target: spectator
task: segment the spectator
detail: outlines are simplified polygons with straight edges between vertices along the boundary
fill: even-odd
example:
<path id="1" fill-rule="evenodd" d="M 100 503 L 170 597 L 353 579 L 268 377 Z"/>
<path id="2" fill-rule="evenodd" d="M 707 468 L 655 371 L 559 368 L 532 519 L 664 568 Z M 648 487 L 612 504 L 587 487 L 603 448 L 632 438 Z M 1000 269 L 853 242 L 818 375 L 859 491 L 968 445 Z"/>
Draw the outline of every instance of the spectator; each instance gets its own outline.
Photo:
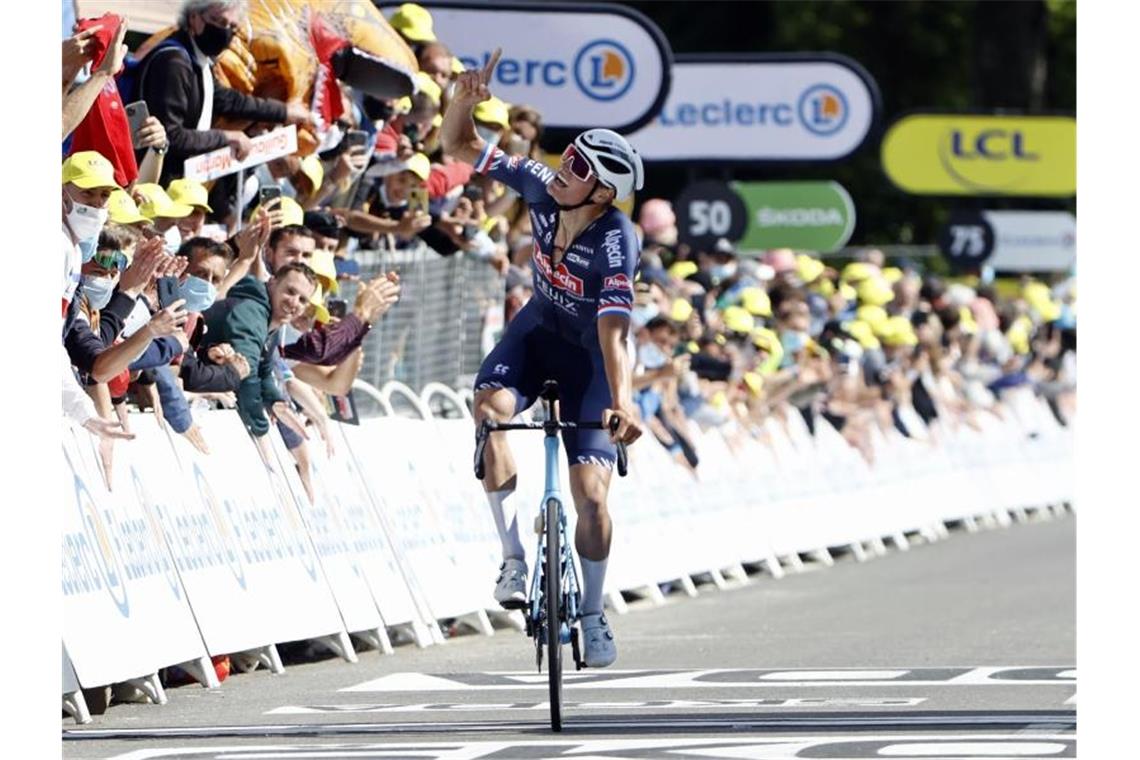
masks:
<path id="1" fill-rule="evenodd" d="M 191 210 L 189 214 L 178 219 L 176 225 L 183 241 L 200 236 L 208 214 L 212 214 L 213 210 L 208 203 L 208 191 L 204 185 L 194 180 L 182 178 L 171 181 L 166 192 L 171 201 L 178 206 L 188 206 Z"/>
<path id="2" fill-rule="evenodd" d="M 169 255 L 174 255 L 182 244 L 182 236 L 178 226 L 179 221 L 191 215 L 194 210 L 191 206 L 173 201 L 159 184 L 139 184 L 134 187 L 134 198 L 138 204 L 140 213 L 153 223 L 157 232 L 161 234 L 164 240 L 164 248 Z"/>
<path id="3" fill-rule="evenodd" d="M 433 20 L 429 12 L 420 5 L 413 3 L 406 3 L 399 6 L 396 11 L 388 20 L 391 25 L 418 55 L 426 43 L 437 42 L 433 29 Z"/>
<path id="4" fill-rule="evenodd" d="M 160 183 L 165 184 L 175 177 L 187 158 L 228 146 L 237 158 L 244 159 L 253 146 L 244 131 L 212 129 L 215 116 L 279 124 L 316 124 L 311 112 L 300 104 L 253 97 L 216 84 L 212 70 L 213 59 L 227 48 L 235 32 L 243 22 L 243 0 L 183 0 L 176 32 L 152 49 L 139 65 L 139 92 L 150 113 L 160 121 L 165 129 L 169 147 Z"/>

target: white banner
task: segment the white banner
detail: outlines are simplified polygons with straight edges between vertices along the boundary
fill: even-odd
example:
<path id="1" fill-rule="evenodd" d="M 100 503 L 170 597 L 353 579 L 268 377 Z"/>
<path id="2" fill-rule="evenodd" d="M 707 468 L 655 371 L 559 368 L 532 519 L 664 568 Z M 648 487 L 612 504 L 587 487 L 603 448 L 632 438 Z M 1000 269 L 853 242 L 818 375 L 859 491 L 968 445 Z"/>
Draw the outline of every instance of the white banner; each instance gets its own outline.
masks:
<path id="1" fill-rule="evenodd" d="M 88 432 L 69 428 L 63 438 L 64 471 L 72 484 L 70 502 L 62 511 L 62 585 L 64 618 L 63 641 L 80 683 L 92 687 L 149 675 L 162 667 L 205 656 L 205 650 L 175 566 L 154 513 L 152 502 L 121 449 L 128 443 L 119 441 L 112 473 L 113 491 L 108 491 Z M 138 419 L 137 426 L 143 429 L 150 420 Z"/>
<path id="2" fill-rule="evenodd" d="M 669 95 L 660 113 L 651 123 L 628 137 L 645 160 L 832 161 L 844 158 L 861 146 L 875 121 L 878 97 L 874 81 L 854 62 L 839 56 L 816 57 L 772 54 L 744 60 L 714 61 L 680 57 L 673 65 L 673 80 Z"/>
<path id="3" fill-rule="evenodd" d="M 295 124 L 250 138 L 252 149 L 245 159 L 240 161 L 236 158 L 228 146 L 211 152 L 191 157 L 184 161 L 184 176 L 188 179 L 204 182 L 235 173 L 242 169 L 253 167 L 283 156 L 297 152 L 297 137 Z"/>
<path id="4" fill-rule="evenodd" d="M 1042 271 L 1055 272 L 1069 270 L 1075 262 L 1076 246 L 1075 216 L 1068 212 L 1028 211 L 986 211 L 983 215 L 992 227 L 994 235 L 994 249 L 984 264 L 998 271 Z"/>
<path id="5" fill-rule="evenodd" d="M 546 127 L 605 127 L 621 131 L 637 128 L 655 115 L 669 88 L 671 52 L 661 31 L 642 14 L 620 6 L 603 4 L 578 5 L 487 3 L 464 5 L 426 2 L 434 23 L 434 33 L 468 69 L 483 67 L 496 47 L 504 49 L 490 85 L 491 93 L 509 103 L 531 105 L 540 112 Z"/>

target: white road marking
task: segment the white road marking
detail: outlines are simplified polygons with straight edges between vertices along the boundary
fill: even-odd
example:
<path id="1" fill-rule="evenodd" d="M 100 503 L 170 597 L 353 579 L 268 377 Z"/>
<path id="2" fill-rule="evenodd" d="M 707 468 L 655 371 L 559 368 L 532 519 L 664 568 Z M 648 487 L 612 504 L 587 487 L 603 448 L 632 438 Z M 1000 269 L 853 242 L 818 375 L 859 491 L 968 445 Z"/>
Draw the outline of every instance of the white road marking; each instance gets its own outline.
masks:
<path id="1" fill-rule="evenodd" d="M 195 758 L 215 760 L 299 760 L 311 758 L 350 758 L 421 757 L 433 760 L 473 760 L 495 757 L 591 758 L 659 758 L 667 755 L 692 758 L 745 758 L 751 760 L 791 760 L 804 757 L 878 758 L 891 757 L 1020 758 L 1038 760 L 1075 755 L 1076 740 L 1070 735 L 1043 735 L 1029 739 L 1013 735 L 964 735 L 928 734 L 905 738 L 861 733 L 823 737 L 802 736 L 662 739 L 608 739 L 435 743 L 318 742 L 305 744 L 180 747 L 171 749 L 145 748 L 114 756 L 111 760 L 160 760 L 164 758 Z"/>
<path id="2" fill-rule="evenodd" d="M 569 710 L 629 710 L 646 709 L 691 710 L 759 708 L 831 708 L 854 707 L 880 708 L 889 707 L 915 707 L 927 701 L 924 697 L 897 697 L 885 698 L 863 697 L 846 697 L 842 698 L 786 698 L 631 701 L 565 702 L 563 708 Z M 267 711 L 265 715 L 335 714 L 428 712 L 488 712 L 511 711 L 548 711 L 549 702 L 505 702 L 501 703 L 422 703 L 414 704 L 386 703 L 382 704 L 354 703 L 328 705 L 284 706 Z"/>
<path id="3" fill-rule="evenodd" d="M 942 686 L 976 686 L 997 685 L 1012 686 L 1073 685 L 1076 671 L 1067 667 L 1021 666 L 1000 667 L 973 667 L 921 668 L 886 670 L 841 669 L 761 670 L 757 669 L 584 671 L 564 674 L 564 687 L 576 689 L 644 689 L 651 690 L 685 688 L 764 688 L 905 685 Z M 414 673 L 395 673 L 339 690 L 345 692 L 418 692 L 547 689 L 547 674 L 530 671 L 524 672 L 451 673 L 430 674 Z"/>

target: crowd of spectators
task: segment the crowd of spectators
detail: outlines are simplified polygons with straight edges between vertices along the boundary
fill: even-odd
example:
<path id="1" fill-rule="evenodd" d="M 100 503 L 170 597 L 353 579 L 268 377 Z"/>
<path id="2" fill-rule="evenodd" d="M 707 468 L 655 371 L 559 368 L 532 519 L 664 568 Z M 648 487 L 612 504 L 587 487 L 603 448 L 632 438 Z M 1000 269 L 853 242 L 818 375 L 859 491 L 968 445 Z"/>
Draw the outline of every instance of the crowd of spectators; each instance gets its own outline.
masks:
<path id="1" fill-rule="evenodd" d="M 253 96 L 225 86 L 212 74 L 215 58 L 249 29 L 243 0 L 185 0 L 175 28 L 154 36 L 132 57 L 124 43 L 128 22 L 115 16 L 77 20 L 70 0 L 64 0 L 62 201 L 65 270 L 63 286 L 64 404 L 66 415 L 100 436 L 107 474 L 115 438 L 131 438 L 128 404 L 147 409 L 205 453 L 211 445 L 194 421 L 194 408 L 234 407 L 266 458 L 266 435 L 276 428 L 295 458 L 307 489 L 309 444 L 330 444 L 326 396 L 345 396 L 363 363 L 363 338 L 401 296 L 395 271 L 361 282 L 360 253 L 425 244 L 440 256 L 462 254 L 484 261 L 502 277 L 507 321 L 531 294 L 533 239 L 524 205 L 513 191 L 442 154 L 438 130 L 462 64 L 434 34 L 431 13 L 416 4 L 403 4 L 387 17 L 419 63 L 412 96 L 380 99 L 341 84 L 342 116 L 323 128 L 318 149 L 275 159 L 251 170 L 239 187 L 235 174 L 205 184 L 182 176 L 185 159 L 223 148 L 244 159 L 254 136 L 283 124 L 322 129 L 320 119 L 303 104 Z M 668 200 L 640 200 L 636 220 L 644 240 L 630 343 L 636 355 L 635 397 L 648 428 L 682 465 L 699 472 L 700 453 L 690 437 L 691 424 L 758 432 L 765 418 L 801 414 L 809 427 L 830 423 L 870 462 L 870 429 L 892 427 L 910 437 L 937 438 L 941 426 L 976 425 L 979 414 L 1003 415 L 1002 394 L 1027 384 L 1046 396 L 1063 423 L 1073 415 L 1075 375 L 1075 286 L 1072 280 L 988 282 L 932 277 L 912 261 L 889 262 L 873 248 L 835 267 L 808 253 L 780 249 L 742 256 L 725 240 L 705 251 L 681 245 Z M 543 120 L 534 108 L 490 98 L 473 112 L 478 133 L 510 154 L 549 160 L 540 148 Z M 120 91 L 146 104 L 148 116 L 131 129 Z M 336 297 L 347 282 L 356 294 L 351 305 Z"/>

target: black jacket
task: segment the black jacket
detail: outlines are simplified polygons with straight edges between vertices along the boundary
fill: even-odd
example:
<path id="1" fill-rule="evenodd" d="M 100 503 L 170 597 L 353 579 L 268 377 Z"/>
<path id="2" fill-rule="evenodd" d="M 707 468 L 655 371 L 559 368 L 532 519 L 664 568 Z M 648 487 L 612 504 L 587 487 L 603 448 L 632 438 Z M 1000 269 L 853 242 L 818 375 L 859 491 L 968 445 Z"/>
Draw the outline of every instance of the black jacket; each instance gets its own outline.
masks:
<path id="1" fill-rule="evenodd" d="M 141 97 L 146 101 L 149 113 L 159 119 L 165 128 L 169 144 L 160 183 L 165 185 L 169 180 L 183 175 L 183 162 L 189 157 L 225 147 L 227 140 L 220 129 L 196 130 L 203 106 L 203 93 L 200 75 L 193 61 L 193 47 L 187 32 L 180 29 L 170 36 L 184 47 L 186 55 L 167 47 L 160 47 L 151 52 L 142 63 L 141 82 Z M 272 123 L 284 123 L 286 116 L 286 105 L 279 101 L 247 95 L 221 85 L 214 80 L 213 117 L 226 116 Z"/>

